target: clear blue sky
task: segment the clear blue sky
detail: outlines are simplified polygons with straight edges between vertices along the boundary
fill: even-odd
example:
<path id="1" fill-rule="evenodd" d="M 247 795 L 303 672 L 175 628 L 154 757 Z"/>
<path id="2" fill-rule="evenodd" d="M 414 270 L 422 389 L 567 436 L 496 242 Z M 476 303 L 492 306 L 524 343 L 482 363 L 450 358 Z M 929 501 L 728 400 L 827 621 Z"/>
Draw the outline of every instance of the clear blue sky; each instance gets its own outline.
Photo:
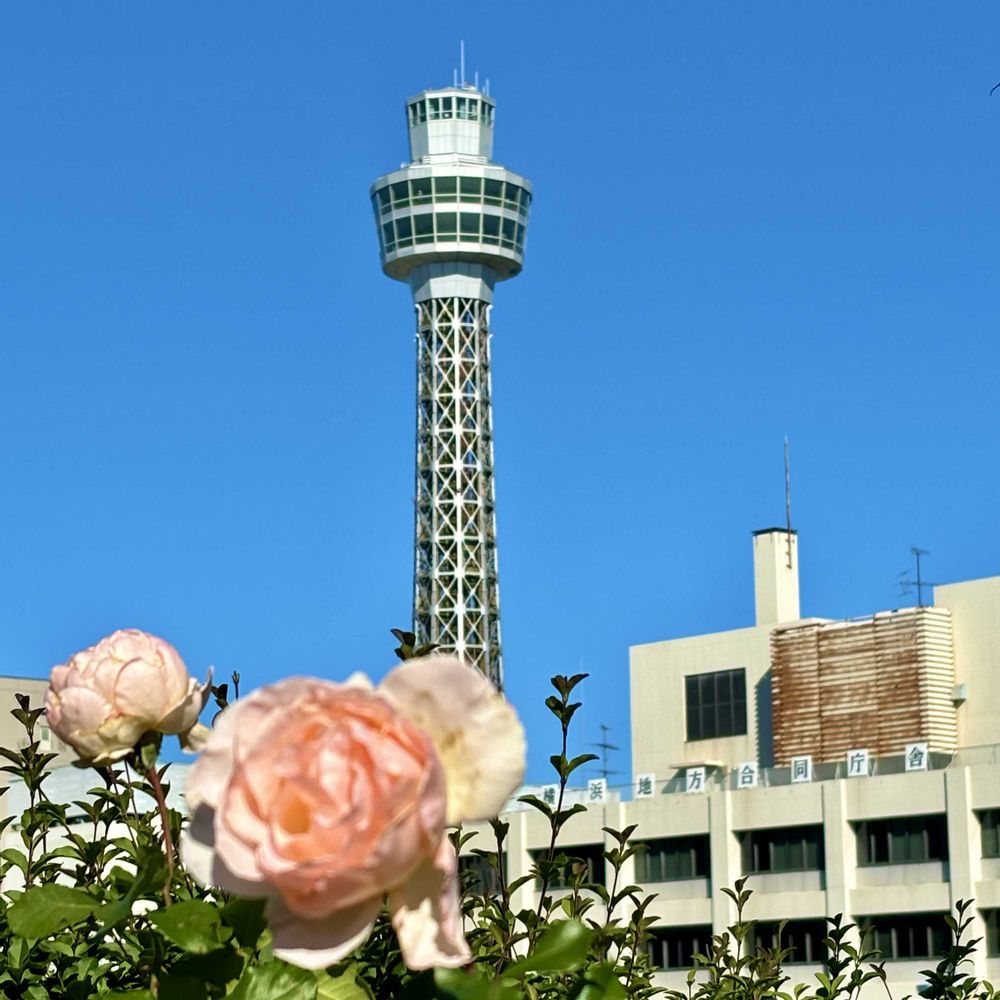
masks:
<path id="1" fill-rule="evenodd" d="M 896 587 L 913 543 L 930 550 L 925 573 L 939 583 L 1000 573 L 996 502 L 1000 477 L 1000 92 L 1000 7 L 995 3 L 504 3 L 5 4 L 0 31 L 0 672 L 35 675 L 118 626 L 142 626 L 174 641 L 193 669 L 241 670 L 246 686 L 302 671 L 338 678 L 358 668 L 379 676 L 393 661 L 388 627 L 410 622 L 415 343 L 408 288 L 381 276 L 367 185 L 406 158 L 404 98 L 450 81 L 460 38 L 498 101 L 496 158 L 536 185 L 524 273 L 495 296 L 494 391 L 502 606 L 508 688 L 529 726 L 532 779 L 545 779 L 555 742 L 542 705 L 550 673 L 589 670 L 579 743 L 598 740 L 601 721 L 624 748 L 628 740 L 628 645 L 753 623 L 751 530 L 783 521 L 782 435 L 791 436 L 804 613 L 837 618 L 911 603 Z"/>

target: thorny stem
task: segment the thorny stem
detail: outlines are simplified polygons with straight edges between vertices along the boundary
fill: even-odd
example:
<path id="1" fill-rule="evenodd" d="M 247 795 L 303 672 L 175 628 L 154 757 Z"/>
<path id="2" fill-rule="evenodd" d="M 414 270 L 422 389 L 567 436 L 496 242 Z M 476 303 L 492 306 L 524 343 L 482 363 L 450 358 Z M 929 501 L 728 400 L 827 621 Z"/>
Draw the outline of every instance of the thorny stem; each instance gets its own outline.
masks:
<path id="1" fill-rule="evenodd" d="M 167 876 L 163 887 L 164 903 L 167 908 L 171 903 L 171 889 L 175 860 L 175 853 L 169 813 L 159 775 L 154 764 L 148 768 L 146 774 L 155 796 L 160 814 L 167 868 Z"/>

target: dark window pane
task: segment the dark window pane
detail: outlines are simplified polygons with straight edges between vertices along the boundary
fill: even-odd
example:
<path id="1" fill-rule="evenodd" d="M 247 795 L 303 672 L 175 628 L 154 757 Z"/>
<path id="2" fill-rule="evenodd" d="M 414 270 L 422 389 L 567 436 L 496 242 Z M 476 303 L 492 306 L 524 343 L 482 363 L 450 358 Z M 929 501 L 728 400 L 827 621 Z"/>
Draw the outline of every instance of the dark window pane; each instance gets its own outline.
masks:
<path id="1" fill-rule="evenodd" d="M 455 177 L 438 177 L 434 179 L 435 196 L 443 200 L 453 200 L 456 193 L 456 186 L 457 182 Z"/>
<path id="2" fill-rule="evenodd" d="M 465 234 L 474 234 L 478 236 L 480 215 L 474 213 L 461 212 L 460 217 L 460 224 L 461 232 Z"/>
<path id="3" fill-rule="evenodd" d="M 1000 909 L 990 909 L 981 911 L 986 927 L 986 932 L 984 945 L 986 954 L 991 957 L 1000 956 Z"/>
<path id="4" fill-rule="evenodd" d="M 437 235 L 454 235 L 457 231 L 457 213 L 449 212 L 435 214 Z"/>
<path id="5" fill-rule="evenodd" d="M 989 809 L 979 813 L 979 818 L 981 830 L 982 857 L 987 858 L 993 858 L 1000 857 L 1000 809 Z"/>
<path id="6" fill-rule="evenodd" d="M 679 969 L 693 967 L 695 954 L 708 954 L 711 949 L 712 930 L 710 926 L 690 926 L 669 928 L 651 928 L 647 947 L 651 963 L 654 967 L 666 969 Z"/>
<path id="7" fill-rule="evenodd" d="M 409 199 L 408 183 L 405 181 L 393 183 L 391 186 L 393 201 L 397 203 L 407 203 Z"/>

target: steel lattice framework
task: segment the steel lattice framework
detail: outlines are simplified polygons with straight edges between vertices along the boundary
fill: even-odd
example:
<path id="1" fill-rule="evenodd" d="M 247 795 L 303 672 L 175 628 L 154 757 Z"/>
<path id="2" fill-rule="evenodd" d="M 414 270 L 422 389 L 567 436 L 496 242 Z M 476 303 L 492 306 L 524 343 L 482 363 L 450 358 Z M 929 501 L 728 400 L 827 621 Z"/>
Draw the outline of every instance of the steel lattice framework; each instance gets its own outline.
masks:
<path id="1" fill-rule="evenodd" d="M 421 642 L 432 642 L 449 651 L 456 651 L 499 685 L 502 679 L 490 389 L 489 305 L 481 300 L 456 297 L 431 299 L 418 304 L 416 487 L 414 628 Z"/>
<path id="2" fill-rule="evenodd" d="M 529 181 L 491 161 L 495 104 L 488 94 L 464 85 L 423 92 L 407 102 L 411 163 L 376 180 L 371 190 L 383 270 L 390 277 L 410 283 L 417 311 L 417 410 L 414 593 L 414 630 L 419 644 L 434 643 L 443 651 L 456 653 L 502 686 L 502 670 L 494 499 L 489 320 L 494 285 L 521 272 L 531 195 Z"/>

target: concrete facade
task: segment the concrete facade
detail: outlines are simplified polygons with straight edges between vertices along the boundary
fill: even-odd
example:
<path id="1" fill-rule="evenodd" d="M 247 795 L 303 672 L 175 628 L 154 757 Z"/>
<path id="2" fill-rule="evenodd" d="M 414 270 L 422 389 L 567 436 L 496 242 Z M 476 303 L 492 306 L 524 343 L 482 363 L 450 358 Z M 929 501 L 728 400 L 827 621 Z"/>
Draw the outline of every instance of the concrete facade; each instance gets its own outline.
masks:
<path id="1" fill-rule="evenodd" d="M 960 899 L 976 899 L 971 937 L 984 937 L 973 971 L 995 982 L 1000 976 L 1000 940 L 985 922 L 1000 919 L 1000 838 L 983 827 L 1000 822 L 1000 687 L 997 683 L 1000 642 L 1000 577 L 936 588 L 935 603 L 953 631 L 955 697 L 948 706 L 956 715 L 960 743 L 955 753 L 870 755 L 851 777 L 849 759 L 813 763 L 809 780 L 793 780 L 792 766 L 774 767 L 771 701 L 772 633 L 777 626 L 824 619 L 798 619 L 798 540 L 775 528 L 753 536 L 757 623 L 752 627 L 635 646 L 630 649 L 633 765 L 636 776 L 652 776 L 651 796 L 638 798 L 635 784 L 613 791 L 568 822 L 560 839 L 568 855 L 574 846 L 613 845 L 600 828 L 638 825 L 633 838 L 657 851 L 697 845 L 691 870 L 677 877 L 643 881 L 654 863 L 632 859 L 622 878 L 655 893 L 656 930 L 667 943 L 655 945 L 657 955 L 676 959 L 656 977 L 664 985 L 685 989 L 684 943 L 724 931 L 735 918 L 734 906 L 719 890 L 749 874 L 749 919 L 767 922 L 789 919 L 804 934 L 813 933 L 824 917 L 840 913 L 858 924 L 879 916 L 880 943 L 897 957 L 884 956 L 892 994 L 914 993 L 944 917 Z M 511 826 L 507 870 L 510 880 L 530 872 L 534 854 L 548 846 L 548 829 L 542 816 L 519 809 L 504 816 Z M 701 675 L 735 675 L 742 670 L 744 709 L 709 718 L 708 728 L 691 713 Z M 793 982 L 807 981 L 821 968 L 816 961 L 788 965 Z M 537 903 L 534 881 L 521 887 L 515 909 Z M 754 764 L 754 782 L 740 786 L 744 764 Z M 723 699 L 734 700 L 734 688 L 715 687 Z M 696 791 L 687 791 L 692 773 L 701 781 Z M 876 982 L 865 996 L 885 995 Z M 701 738 L 691 739 L 690 726 L 702 727 Z M 914 731 L 911 744 L 919 746 L 925 734 Z"/>

